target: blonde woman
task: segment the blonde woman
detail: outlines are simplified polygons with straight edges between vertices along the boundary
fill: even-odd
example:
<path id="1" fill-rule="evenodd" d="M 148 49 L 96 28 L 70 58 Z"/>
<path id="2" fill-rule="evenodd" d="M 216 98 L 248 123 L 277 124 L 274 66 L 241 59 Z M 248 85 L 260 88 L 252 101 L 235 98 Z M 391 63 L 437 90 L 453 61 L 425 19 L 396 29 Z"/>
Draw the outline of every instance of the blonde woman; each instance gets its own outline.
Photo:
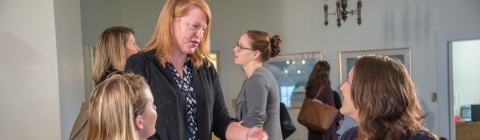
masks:
<path id="1" fill-rule="evenodd" d="M 124 69 L 127 58 L 133 54 L 137 53 L 140 49 L 136 43 L 134 35 L 134 31 L 130 28 L 118 26 L 107 29 L 103 31 L 98 40 L 96 48 L 95 60 L 92 73 L 92 78 L 96 85 L 108 78 L 109 75 L 117 73 L 123 71 Z"/>
<path id="2" fill-rule="evenodd" d="M 156 108 L 153 103 L 154 99 L 149 87 L 142 76 L 129 73 L 122 75 L 114 75 L 108 79 L 96 86 L 90 99 L 89 110 L 89 123 L 88 140 L 143 140 L 155 133 L 155 125 L 157 117 Z"/>
<path id="3" fill-rule="evenodd" d="M 115 27 L 111 27 L 103 31 L 98 40 L 96 48 L 96 54 L 94 66 L 92 72 L 92 79 L 95 83 L 97 85 L 112 75 L 116 74 L 120 74 L 124 69 L 125 64 L 126 60 L 129 56 L 138 52 L 139 48 L 136 44 L 134 32 L 131 28 L 117 26 Z M 75 122 L 70 135 L 69 140 L 86 139 L 88 127 L 88 103 L 83 102 L 80 112 Z"/>

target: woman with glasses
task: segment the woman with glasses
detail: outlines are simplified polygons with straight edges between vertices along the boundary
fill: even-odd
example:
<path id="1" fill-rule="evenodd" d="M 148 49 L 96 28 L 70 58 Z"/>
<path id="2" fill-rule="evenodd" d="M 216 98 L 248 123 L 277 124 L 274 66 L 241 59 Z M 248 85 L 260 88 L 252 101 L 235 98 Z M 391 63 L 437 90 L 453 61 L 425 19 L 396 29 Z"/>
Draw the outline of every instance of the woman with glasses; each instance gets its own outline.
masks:
<path id="1" fill-rule="evenodd" d="M 251 128 L 256 126 L 263 127 L 263 129 L 268 135 L 269 139 L 279 140 L 283 139 L 281 131 L 279 114 L 280 106 L 279 92 L 276 81 L 271 73 L 261 65 L 270 58 L 278 55 L 280 51 L 280 47 L 279 45 L 282 41 L 279 35 L 274 35 L 271 39 L 267 32 L 256 30 L 249 30 L 241 36 L 236 46 L 233 50 L 235 54 L 235 63 L 241 66 L 244 70 L 245 80 L 236 101 L 236 106 L 235 108 L 236 116 L 239 121 L 243 121 L 243 126 Z"/>

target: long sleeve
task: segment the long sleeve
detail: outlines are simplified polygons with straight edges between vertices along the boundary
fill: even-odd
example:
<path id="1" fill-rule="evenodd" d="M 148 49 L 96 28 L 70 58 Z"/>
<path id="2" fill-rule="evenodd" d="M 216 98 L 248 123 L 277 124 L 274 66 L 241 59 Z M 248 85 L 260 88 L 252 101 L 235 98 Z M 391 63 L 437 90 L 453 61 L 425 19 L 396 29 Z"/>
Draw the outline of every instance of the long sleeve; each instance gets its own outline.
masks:
<path id="1" fill-rule="evenodd" d="M 237 99 L 235 110 L 236 116 L 239 120 L 243 121 L 243 126 L 251 128 L 251 127 L 258 126 L 263 127 L 263 130 L 268 133 L 269 139 L 279 140 L 283 139 L 282 137 L 280 117 L 280 100 L 278 87 L 276 82 L 272 74 L 265 67 L 261 67 L 256 69 L 250 77 L 245 80 L 242 87 Z"/>
<path id="2" fill-rule="evenodd" d="M 214 97 L 213 114 L 212 131 L 215 135 L 221 139 L 226 139 L 226 134 L 228 126 L 234 121 L 234 119 L 230 117 L 228 110 L 225 103 L 223 94 L 218 77 L 218 75 L 214 69 L 212 64 L 210 68 L 213 73 L 214 77 L 214 82 L 213 86 L 214 90 Z"/>
<path id="3" fill-rule="evenodd" d="M 254 126 L 259 126 L 263 127 L 267 117 L 266 110 L 267 103 L 268 91 L 265 78 L 260 75 L 256 74 L 255 74 L 250 77 L 249 78 L 245 84 L 246 103 L 248 110 L 246 117 L 242 119 L 244 121 L 243 125 L 250 128 Z"/>

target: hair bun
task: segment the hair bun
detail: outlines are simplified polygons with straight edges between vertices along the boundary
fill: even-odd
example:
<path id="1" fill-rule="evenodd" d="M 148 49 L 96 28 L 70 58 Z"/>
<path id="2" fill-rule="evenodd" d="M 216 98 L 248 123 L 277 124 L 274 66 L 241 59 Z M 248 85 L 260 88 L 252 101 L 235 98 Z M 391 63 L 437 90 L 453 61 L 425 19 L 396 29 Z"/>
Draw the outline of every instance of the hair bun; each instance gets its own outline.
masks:
<path id="1" fill-rule="evenodd" d="M 274 57 L 278 55 L 280 52 L 281 51 L 280 44 L 282 41 L 282 40 L 279 35 L 275 35 L 271 38 L 270 39 L 271 49 L 271 53 L 270 57 Z"/>

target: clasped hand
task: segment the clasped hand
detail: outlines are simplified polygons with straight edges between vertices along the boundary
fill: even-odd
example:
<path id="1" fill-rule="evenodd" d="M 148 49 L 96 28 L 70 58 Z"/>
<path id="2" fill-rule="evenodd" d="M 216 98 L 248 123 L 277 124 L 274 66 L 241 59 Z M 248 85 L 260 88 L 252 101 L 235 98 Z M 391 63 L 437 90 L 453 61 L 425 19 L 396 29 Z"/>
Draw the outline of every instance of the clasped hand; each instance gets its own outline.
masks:
<path id="1" fill-rule="evenodd" d="M 247 140 L 268 140 L 268 134 L 264 131 L 263 130 L 261 127 L 255 126 L 256 127 L 249 128 L 247 132 L 246 139 Z M 240 125 L 244 122 L 242 121 L 238 122 L 234 122 L 234 123 L 238 123 Z"/>

